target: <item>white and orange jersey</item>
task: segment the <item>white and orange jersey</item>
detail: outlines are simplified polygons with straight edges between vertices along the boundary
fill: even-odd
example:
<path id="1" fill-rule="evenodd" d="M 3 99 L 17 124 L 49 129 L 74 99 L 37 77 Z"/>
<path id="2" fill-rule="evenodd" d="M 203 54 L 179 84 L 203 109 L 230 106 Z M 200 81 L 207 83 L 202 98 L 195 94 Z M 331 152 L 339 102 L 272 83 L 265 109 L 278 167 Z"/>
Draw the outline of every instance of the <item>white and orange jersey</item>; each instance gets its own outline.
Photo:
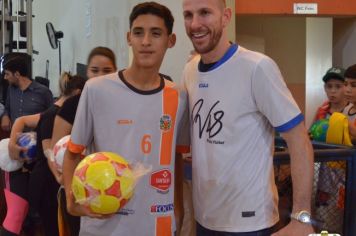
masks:
<path id="1" fill-rule="evenodd" d="M 151 91 L 140 91 L 133 87 L 125 81 L 122 71 L 88 81 L 81 96 L 71 136 L 69 151 L 80 154 L 86 147 L 91 145 L 94 151 L 108 151 L 120 154 L 131 163 L 141 162 L 146 165 L 152 166 L 152 172 L 140 179 L 136 187 L 134 197 L 112 218 L 105 220 L 99 220 L 86 217 L 82 217 L 80 235 L 109 235 L 116 236 L 127 235 L 172 236 L 175 230 L 174 211 L 174 166 L 176 147 L 180 153 L 188 151 L 189 137 L 177 136 L 178 132 L 189 127 L 187 120 L 182 118 L 186 113 L 187 106 L 186 101 L 186 93 L 177 88 L 175 84 L 162 78 L 160 87 Z"/>

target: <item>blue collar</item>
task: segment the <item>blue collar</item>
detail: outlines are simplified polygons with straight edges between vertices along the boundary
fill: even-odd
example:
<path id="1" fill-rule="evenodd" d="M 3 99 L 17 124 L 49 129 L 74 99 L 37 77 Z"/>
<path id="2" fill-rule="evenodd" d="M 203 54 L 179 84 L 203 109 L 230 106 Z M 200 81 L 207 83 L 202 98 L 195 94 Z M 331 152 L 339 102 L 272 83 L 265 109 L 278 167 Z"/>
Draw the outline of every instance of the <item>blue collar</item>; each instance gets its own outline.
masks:
<path id="1" fill-rule="evenodd" d="M 231 44 L 231 45 L 227 51 L 220 60 L 216 62 L 206 71 L 202 71 L 201 68 L 201 67 L 203 63 L 201 59 L 198 66 L 199 71 L 202 72 L 208 72 L 213 70 L 217 68 L 223 64 L 232 57 L 237 50 L 238 49 L 238 45 L 234 43 L 235 44 Z"/>

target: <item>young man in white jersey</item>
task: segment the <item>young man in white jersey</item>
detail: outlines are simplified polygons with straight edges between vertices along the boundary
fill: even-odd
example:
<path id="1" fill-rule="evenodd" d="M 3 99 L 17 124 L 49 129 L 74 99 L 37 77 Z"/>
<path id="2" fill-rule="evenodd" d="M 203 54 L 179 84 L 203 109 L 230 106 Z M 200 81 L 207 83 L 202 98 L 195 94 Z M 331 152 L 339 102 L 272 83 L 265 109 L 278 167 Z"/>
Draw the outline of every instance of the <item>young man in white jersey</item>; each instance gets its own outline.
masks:
<path id="1" fill-rule="evenodd" d="M 290 154 L 293 184 L 293 209 L 291 214 L 292 220 L 287 226 L 273 235 L 286 236 L 303 236 L 313 232 L 310 215 L 313 171 L 313 150 L 303 122 L 303 117 L 284 81 L 276 64 L 267 56 L 248 50 L 229 42 L 226 29 L 232 14 L 231 9 L 226 8 L 225 0 L 183 0 L 183 13 L 187 35 L 191 40 L 195 49 L 201 56 L 193 59 L 186 65 L 183 76 L 184 85 L 188 92 L 191 122 L 193 189 L 193 202 L 198 236 L 229 236 L 234 235 L 243 236 L 272 235 L 272 227 L 278 222 L 278 196 L 274 182 L 273 165 L 274 129 L 281 132 L 288 145 Z"/>
<path id="2" fill-rule="evenodd" d="M 174 83 L 163 78 L 158 72 L 167 49 L 173 47 L 175 43 L 175 36 L 172 32 L 174 18 L 168 8 L 155 2 L 147 2 L 136 5 L 133 9 L 130 16 L 130 30 L 127 35 L 127 40 L 133 51 L 133 60 L 130 67 L 117 73 L 107 75 L 103 78 L 95 78 L 88 81 L 81 96 L 66 156 L 64 161 L 63 174 L 69 212 L 74 215 L 83 216 L 81 220 L 80 235 L 135 236 L 173 236 L 175 231 L 174 202 L 175 151 L 181 152 L 189 151 L 189 146 L 185 144 L 184 139 L 178 139 L 177 132 L 183 129 L 182 118 L 186 108 L 186 93 L 178 89 Z M 84 207 L 74 202 L 70 189 L 74 169 L 80 160 L 80 154 L 89 144 L 95 152 L 102 151 L 114 152 L 123 156 L 131 163 L 140 162 L 152 167 L 152 171 L 137 182 L 133 198 L 117 213 L 109 216 L 92 213 Z"/>

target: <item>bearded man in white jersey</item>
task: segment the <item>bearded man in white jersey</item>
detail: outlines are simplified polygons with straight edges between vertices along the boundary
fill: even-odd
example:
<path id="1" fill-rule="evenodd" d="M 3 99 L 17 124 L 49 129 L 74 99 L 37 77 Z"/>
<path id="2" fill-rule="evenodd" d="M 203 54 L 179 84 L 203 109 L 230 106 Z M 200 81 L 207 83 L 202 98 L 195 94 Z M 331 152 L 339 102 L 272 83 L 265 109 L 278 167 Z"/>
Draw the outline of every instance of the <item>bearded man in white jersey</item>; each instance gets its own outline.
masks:
<path id="1" fill-rule="evenodd" d="M 133 52 L 133 61 L 129 67 L 116 73 L 99 78 L 94 78 L 88 81 L 81 96 L 67 152 L 64 161 L 63 173 L 68 209 L 71 214 L 81 216 L 80 236 L 124 236 L 128 235 L 137 236 L 173 236 L 176 229 L 174 212 L 176 205 L 174 200 L 175 172 L 175 151 L 182 152 L 190 151 L 183 137 L 178 139 L 178 132 L 183 129 L 182 119 L 186 109 L 186 93 L 171 82 L 158 73 L 167 49 L 173 47 L 175 43 L 175 36 L 172 32 L 174 20 L 169 8 L 154 2 L 145 2 L 135 6 L 130 15 L 130 30 L 127 34 L 127 41 Z M 152 170 L 140 179 L 136 185 L 134 195 L 120 211 L 113 215 L 102 215 L 93 213 L 85 207 L 74 202 L 70 187 L 74 170 L 80 159 L 80 153 L 88 146 L 96 152 L 105 151 L 117 153 L 126 158 L 129 163 L 141 163 L 151 166 Z M 161 186 L 162 181 L 167 184 Z"/>
<path id="2" fill-rule="evenodd" d="M 184 69 L 183 84 L 188 92 L 191 123 L 193 190 L 193 202 L 198 236 L 264 236 L 268 235 L 279 236 L 303 236 L 313 232 L 311 215 L 311 198 L 313 171 L 313 152 L 303 120 L 303 116 L 286 85 L 278 68 L 274 61 L 262 54 L 250 51 L 236 44 L 229 42 L 226 28 L 231 18 L 232 11 L 226 7 L 225 0 L 183 0 L 183 12 L 186 32 L 199 56 L 191 60 Z M 290 224 L 273 234 L 273 227 L 278 221 L 278 196 L 274 181 L 273 166 L 274 130 L 280 132 L 286 141 L 290 152 L 293 184 L 293 207 Z"/>

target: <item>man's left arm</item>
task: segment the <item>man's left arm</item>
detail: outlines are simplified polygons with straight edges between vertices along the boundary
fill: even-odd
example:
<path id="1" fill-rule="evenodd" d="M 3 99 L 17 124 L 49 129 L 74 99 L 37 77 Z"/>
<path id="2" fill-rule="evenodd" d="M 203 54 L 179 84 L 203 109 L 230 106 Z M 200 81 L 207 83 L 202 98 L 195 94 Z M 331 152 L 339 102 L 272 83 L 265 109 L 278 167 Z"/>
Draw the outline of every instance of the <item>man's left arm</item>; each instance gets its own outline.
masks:
<path id="1" fill-rule="evenodd" d="M 311 211 L 311 198 L 314 170 L 314 162 L 313 149 L 303 122 L 293 128 L 283 133 L 282 136 L 286 141 L 290 155 L 293 186 L 293 206 L 292 213 L 297 213 L 304 210 L 310 213 Z M 293 236 L 308 235 L 314 232 L 311 224 L 302 223 L 294 219 L 293 218 L 288 225 L 273 235 L 274 236 L 286 236 L 284 235 Z"/>

